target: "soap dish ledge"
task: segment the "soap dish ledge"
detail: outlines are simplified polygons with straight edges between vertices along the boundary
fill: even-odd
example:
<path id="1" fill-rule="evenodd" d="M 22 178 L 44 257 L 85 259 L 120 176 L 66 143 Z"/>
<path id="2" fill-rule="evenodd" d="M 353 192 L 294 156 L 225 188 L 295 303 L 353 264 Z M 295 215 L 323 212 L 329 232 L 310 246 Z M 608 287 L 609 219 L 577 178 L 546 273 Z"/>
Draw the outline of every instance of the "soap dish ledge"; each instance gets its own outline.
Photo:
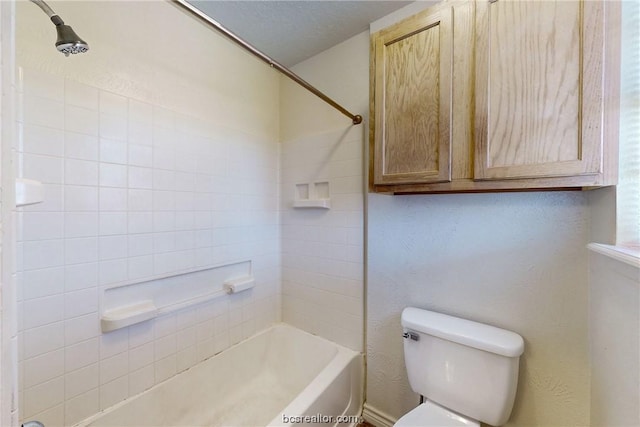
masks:
<path id="1" fill-rule="evenodd" d="M 294 200 L 293 205 L 294 208 L 299 209 L 320 208 L 318 209 L 331 209 L 331 204 L 330 199 L 309 199 L 305 200 Z"/>

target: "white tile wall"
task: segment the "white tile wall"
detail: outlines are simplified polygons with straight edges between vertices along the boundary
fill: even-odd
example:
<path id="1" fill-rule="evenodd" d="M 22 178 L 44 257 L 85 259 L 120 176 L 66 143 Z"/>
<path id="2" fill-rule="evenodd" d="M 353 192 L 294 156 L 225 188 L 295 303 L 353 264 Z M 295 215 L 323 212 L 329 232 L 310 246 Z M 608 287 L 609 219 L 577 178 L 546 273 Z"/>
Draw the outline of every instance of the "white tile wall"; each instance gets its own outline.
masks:
<path id="1" fill-rule="evenodd" d="M 205 120 L 107 92 L 75 81 L 24 69 L 23 121 L 19 123 L 22 135 L 18 159 L 19 176 L 44 181 L 46 202 L 18 211 L 18 287 L 23 290 L 19 305 L 20 398 L 22 419 L 39 419 L 47 425 L 69 425 L 162 381 L 279 320 L 279 287 L 278 146 L 277 142 L 231 129 L 222 129 Z M 252 259 L 257 286 L 252 291 L 106 334 L 100 332 L 99 307 L 104 285 L 239 259 Z"/>
<path id="2" fill-rule="evenodd" d="M 343 130 L 311 136 L 282 143 L 281 151 L 281 192 L 283 309 L 282 316 L 286 322 L 358 351 L 363 351 L 363 190 L 363 142 L 362 127 L 352 127 L 347 132 Z M 329 182 L 331 205 L 331 210 L 292 209 L 296 183 Z"/>

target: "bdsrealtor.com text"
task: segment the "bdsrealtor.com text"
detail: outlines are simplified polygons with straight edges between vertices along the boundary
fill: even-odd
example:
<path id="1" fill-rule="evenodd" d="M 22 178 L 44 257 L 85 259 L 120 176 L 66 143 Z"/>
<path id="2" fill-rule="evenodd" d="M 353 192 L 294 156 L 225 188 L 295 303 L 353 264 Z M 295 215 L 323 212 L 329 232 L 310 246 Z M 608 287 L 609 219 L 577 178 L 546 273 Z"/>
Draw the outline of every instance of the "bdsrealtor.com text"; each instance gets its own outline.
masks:
<path id="1" fill-rule="evenodd" d="M 283 415 L 282 418 L 283 423 L 288 424 L 357 424 L 362 422 L 362 417 L 355 415 L 342 415 L 336 416 L 330 415 L 326 415 L 318 413 L 313 415 L 292 415 L 294 416 Z"/>

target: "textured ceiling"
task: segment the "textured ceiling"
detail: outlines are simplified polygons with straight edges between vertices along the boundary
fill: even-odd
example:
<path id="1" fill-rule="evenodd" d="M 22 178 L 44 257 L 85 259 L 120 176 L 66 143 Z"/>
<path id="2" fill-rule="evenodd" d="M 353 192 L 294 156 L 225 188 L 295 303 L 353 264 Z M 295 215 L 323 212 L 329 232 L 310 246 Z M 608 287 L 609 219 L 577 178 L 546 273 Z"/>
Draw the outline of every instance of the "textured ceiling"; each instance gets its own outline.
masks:
<path id="1" fill-rule="evenodd" d="M 266 0 L 260 1 L 209 1 L 189 1 L 195 6 L 275 60 L 287 66 L 291 66 L 331 47 L 369 28 L 370 23 L 412 2 L 408 1 L 341 1 L 311 0 L 285 1 Z"/>

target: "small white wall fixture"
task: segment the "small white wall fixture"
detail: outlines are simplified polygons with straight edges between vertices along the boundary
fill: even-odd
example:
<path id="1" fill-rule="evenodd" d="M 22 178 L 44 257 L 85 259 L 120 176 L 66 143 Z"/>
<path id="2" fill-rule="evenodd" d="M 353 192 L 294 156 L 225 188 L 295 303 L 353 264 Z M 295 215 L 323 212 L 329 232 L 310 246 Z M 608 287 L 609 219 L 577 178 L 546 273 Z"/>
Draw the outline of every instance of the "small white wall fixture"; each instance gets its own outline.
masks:
<path id="1" fill-rule="evenodd" d="M 310 208 L 329 209 L 331 208 L 330 197 L 329 182 L 317 182 L 296 184 L 295 189 L 295 193 L 293 207 L 297 209 L 304 208 Z"/>
<path id="2" fill-rule="evenodd" d="M 42 184 L 40 181 L 22 178 L 17 178 L 15 185 L 16 207 L 21 207 L 40 203 L 44 201 L 44 192 Z"/>

